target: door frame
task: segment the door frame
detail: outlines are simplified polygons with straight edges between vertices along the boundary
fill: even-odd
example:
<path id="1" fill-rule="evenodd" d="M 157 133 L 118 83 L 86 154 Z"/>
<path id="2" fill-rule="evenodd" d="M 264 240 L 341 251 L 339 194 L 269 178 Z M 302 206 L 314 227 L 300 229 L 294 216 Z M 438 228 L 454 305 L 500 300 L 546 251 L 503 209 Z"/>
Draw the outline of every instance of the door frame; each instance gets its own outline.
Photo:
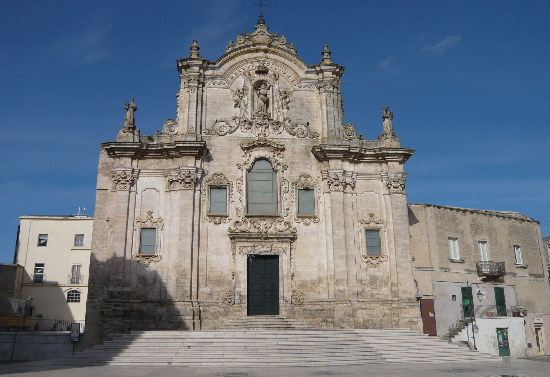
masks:
<path id="1" fill-rule="evenodd" d="M 234 286 L 235 302 L 239 304 L 239 315 L 243 317 L 247 317 L 248 290 L 247 261 L 249 255 L 279 255 L 279 315 L 286 315 L 287 303 L 291 302 L 292 283 L 291 281 L 292 271 L 291 260 L 295 245 L 294 241 L 295 237 L 288 237 L 287 239 L 283 236 L 275 240 L 256 239 L 252 238 L 232 240 L 232 251 L 234 266 Z"/>

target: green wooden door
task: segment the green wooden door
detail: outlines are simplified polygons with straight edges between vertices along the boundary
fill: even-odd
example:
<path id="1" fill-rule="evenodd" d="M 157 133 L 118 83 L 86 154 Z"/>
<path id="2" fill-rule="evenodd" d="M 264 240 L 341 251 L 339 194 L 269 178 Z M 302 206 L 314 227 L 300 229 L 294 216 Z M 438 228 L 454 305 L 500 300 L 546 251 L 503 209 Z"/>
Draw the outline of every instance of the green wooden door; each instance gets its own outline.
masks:
<path id="1" fill-rule="evenodd" d="M 249 255 L 247 266 L 248 277 L 247 288 L 248 293 L 247 309 L 248 315 L 279 315 L 279 259 L 278 255 Z"/>
<path id="2" fill-rule="evenodd" d="M 508 329 L 506 328 L 498 328 L 500 329 L 496 329 L 497 335 L 498 348 L 499 352 L 499 356 L 510 356 L 510 353 L 508 337 Z"/>
<path id="3" fill-rule="evenodd" d="M 474 308 L 472 291 L 472 287 L 461 287 L 463 314 L 464 318 L 470 318 L 474 317 Z"/>
<path id="4" fill-rule="evenodd" d="M 504 288 L 502 287 L 494 287 L 495 298 L 497 314 L 499 316 L 507 316 L 506 308 L 506 304 L 504 292 Z"/>

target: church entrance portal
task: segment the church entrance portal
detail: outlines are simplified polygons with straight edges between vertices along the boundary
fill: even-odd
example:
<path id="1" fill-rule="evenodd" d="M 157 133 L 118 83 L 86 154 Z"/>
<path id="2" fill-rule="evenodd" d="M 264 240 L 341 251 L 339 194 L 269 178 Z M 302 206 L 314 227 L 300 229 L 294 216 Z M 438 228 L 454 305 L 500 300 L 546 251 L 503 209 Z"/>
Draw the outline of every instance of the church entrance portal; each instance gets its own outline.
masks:
<path id="1" fill-rule="evenodd" d="M 248 316 L 257 315 L 279 315 L 279 255 L 249 255 L 247 262 L 247 292 L 248 297 L 247 312 Z"/>

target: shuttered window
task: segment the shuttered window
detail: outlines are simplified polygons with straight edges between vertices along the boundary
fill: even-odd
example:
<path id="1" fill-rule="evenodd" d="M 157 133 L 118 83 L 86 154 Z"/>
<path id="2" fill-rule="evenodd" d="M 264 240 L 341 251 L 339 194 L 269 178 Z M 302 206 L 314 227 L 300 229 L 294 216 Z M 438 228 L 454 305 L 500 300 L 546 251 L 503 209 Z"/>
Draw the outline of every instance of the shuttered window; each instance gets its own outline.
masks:
<path id="1" fill-rule="evenodd" d="M 140 235 L 140 251 L 139 249 L 140 254 L 149 255 L 155 254 L 156 236 L 156 228 L 142 228 Z"/>
<path id="2" fill-rule="evenodd" d="M 227 187 L 210 187 L 210 201 L 209 214 L 218 214 L 223 215 L 227 214 Z"/>
<path id="3" fill-rule="evenodd" d="M 314 189 L 298 189 L 298 215 L 315 215 L 314 196 Z"/>
<path id="4" fill-rule="evenodd" d="M 481 261 L 489 261 L 487 249 L 487 242 L 485 241 L 480 241 L 478 242 L 479 246 L 480 254 Z"/>
<path id="5" fill-rule="evenodd" d="M 367 255 L 381 255 L 381 251 L 380 234 L 379 230 L 367 230 L 365 231 L 366 237 L 366 245 Z"/>
<path id="6" fill-rule="evenodd" d="M 452 237 L 448 238 L 449 246 L 450 259 L 453 260 L 459 260 L 460 258 L 460 256 L 458 246 L 458 239 L 456 238 L 450 238 Z"/>
<path id="7" fill-rule="evenodd" d="M 267 160 L 257 160 L 248 174 L 247 179 L 247 214 L 272 215 L 278 215 L 277 187 L 277 177 L 270 164 Z"/>

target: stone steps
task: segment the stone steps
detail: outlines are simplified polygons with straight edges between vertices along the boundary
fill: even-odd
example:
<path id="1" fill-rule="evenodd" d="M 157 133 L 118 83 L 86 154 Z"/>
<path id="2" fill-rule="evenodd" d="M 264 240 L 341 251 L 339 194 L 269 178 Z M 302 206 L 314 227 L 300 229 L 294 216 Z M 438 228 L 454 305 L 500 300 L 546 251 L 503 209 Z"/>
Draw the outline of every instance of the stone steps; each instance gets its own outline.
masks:
<path id="1" fill-rule="evenodd" d="M 54 361 L 54 363 L 66 365 L 158 365 L 262 367 L 341 365 L 420 362 L 427 363 L 462 361 L 491 361 L 499 358 L 467 349 L 405 329 L 333 330 L 313 330 L 298 321 L 291 321 L 281 317 L 272 317 L 260 318 L 255 317 L 248 320 L 233 321 L 224 325 L 223 329 L 214 331 L 149 331 L 133 332 L 119 337 L 69 358 Z"/>

